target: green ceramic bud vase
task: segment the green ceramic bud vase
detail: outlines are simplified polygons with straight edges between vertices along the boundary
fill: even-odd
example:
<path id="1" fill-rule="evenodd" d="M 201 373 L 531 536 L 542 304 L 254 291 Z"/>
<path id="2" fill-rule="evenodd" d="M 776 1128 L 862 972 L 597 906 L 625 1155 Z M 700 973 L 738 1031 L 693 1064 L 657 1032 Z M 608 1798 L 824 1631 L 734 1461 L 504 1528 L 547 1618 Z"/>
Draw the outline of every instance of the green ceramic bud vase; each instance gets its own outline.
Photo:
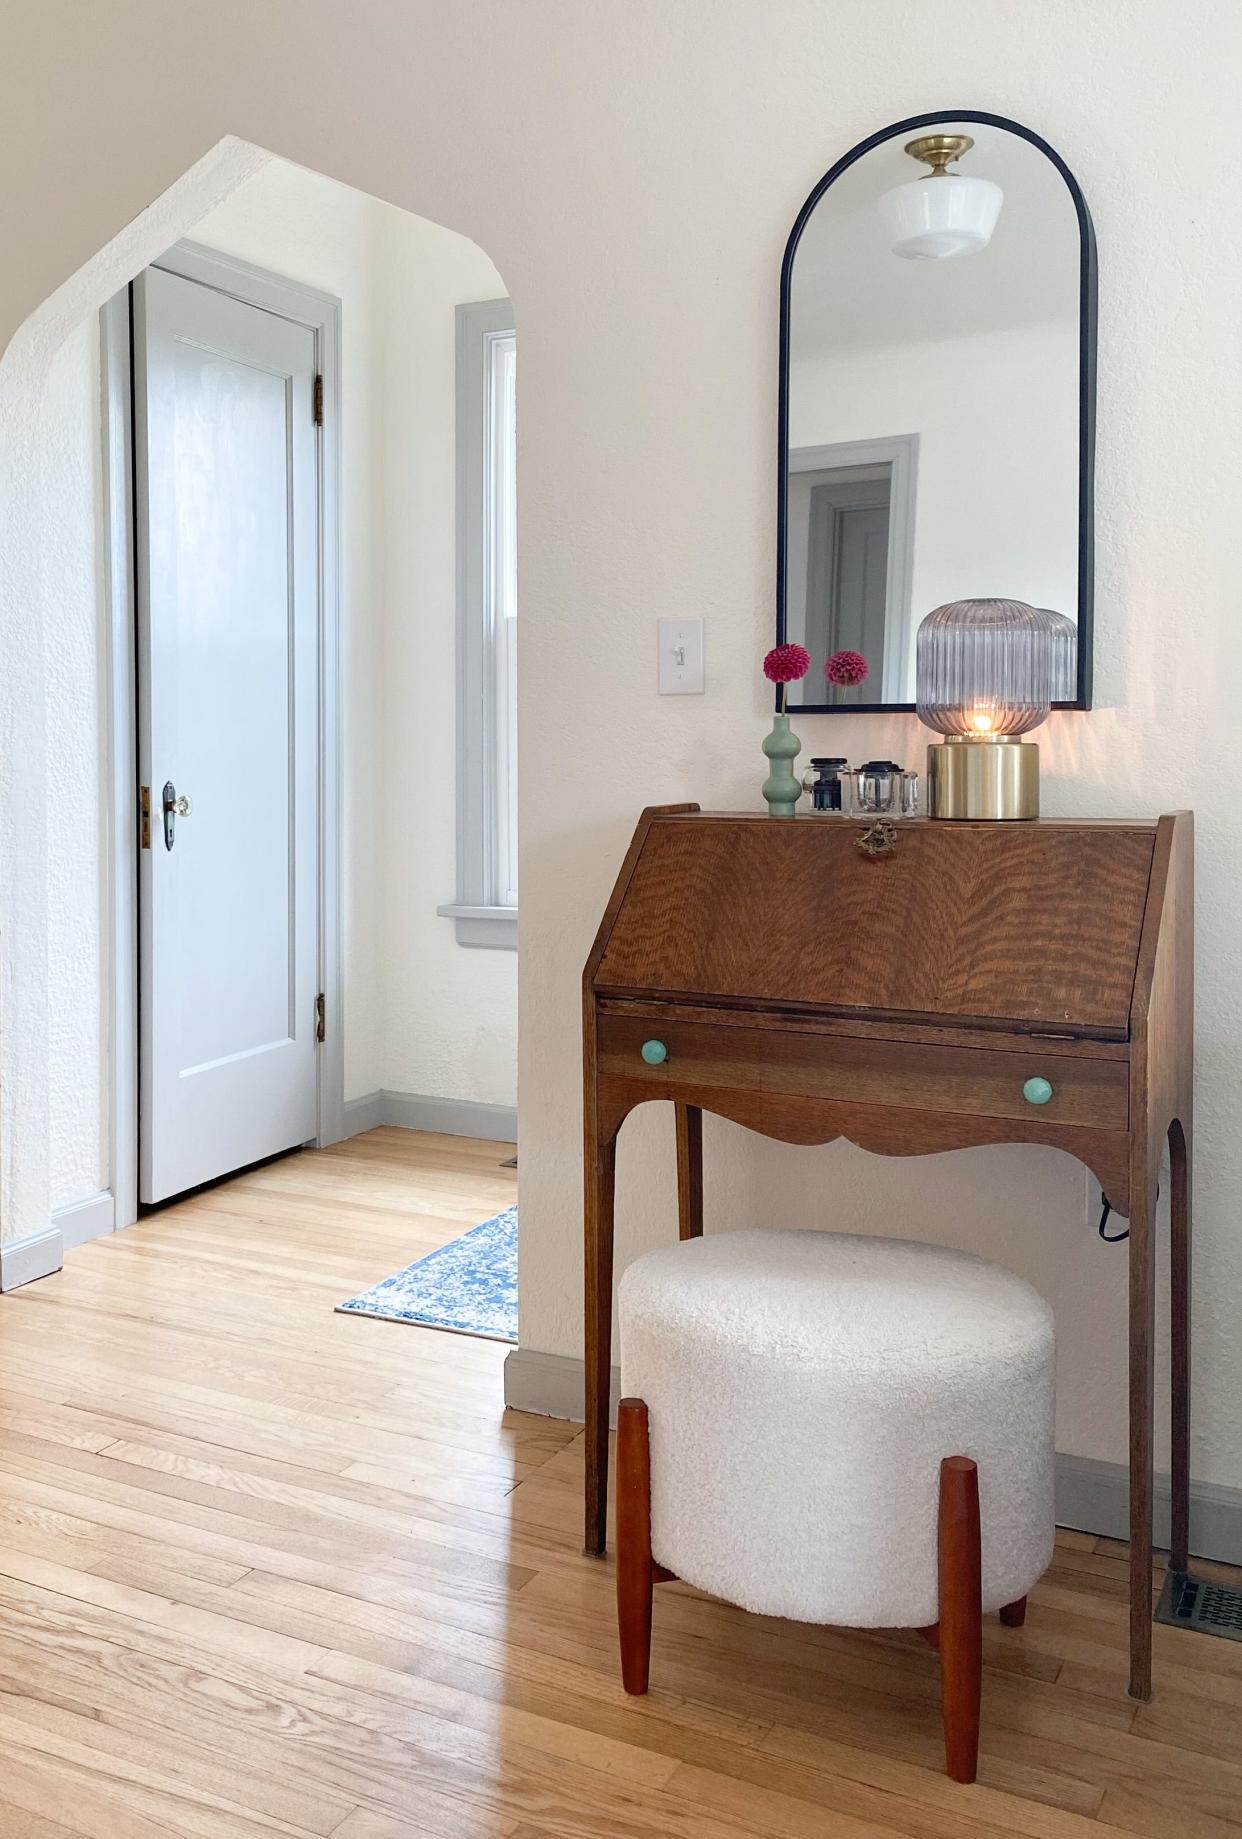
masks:
<path id="1" fill-rule="evenodd" d="M 771 770 L 761 789 L 769 808 L 769 815 L 776 817 L 792 817 L 802 790 L 801 782 L 794 773 L 792 763 L 800 751 L 800 739 L 790 730 L 788 713 L 780 713 L 775 716 L 772 731 L 762 742 L 762 749 L 771 764 Z"/>

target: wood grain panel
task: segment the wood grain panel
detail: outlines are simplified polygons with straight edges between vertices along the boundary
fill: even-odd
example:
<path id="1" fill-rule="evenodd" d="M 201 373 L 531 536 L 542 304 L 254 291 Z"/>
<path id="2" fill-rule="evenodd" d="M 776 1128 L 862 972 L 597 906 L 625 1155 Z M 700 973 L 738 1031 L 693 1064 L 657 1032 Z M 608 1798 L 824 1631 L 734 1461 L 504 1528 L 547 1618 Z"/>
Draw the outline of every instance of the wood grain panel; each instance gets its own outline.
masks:
<path id="1" fill-rule="evenodd" d="M 707 815 L 656 818 L 651 822 L 593 976 L 595 990 L 741 998 L 829 1010 L 1004 1020 L 1125 1035 L 1154 843 L 1154 826 L 999 825 L 903 823 L 892 854 L 871 860 L 857 849 L 860 824 L 811 818 L 786 822 Z"/>
<path id="2" fill-rule="evenodd" d="M 598 1019 L 600 1073 L 639 1080 L 656 1096 L 687 1100 L 688 1090 L 727 1087 L 748 1091 L 1000 1117 L 1119 1130 L 1127 1128 L 1128 1063 L 1060 1052 L 1050 1043 L 1040 1056 L 989 1051 L 985 1048 L 947 1047 L 786 1032 L 778 1029 L 602 1015 Z M 1025 1081 L 1036 1074 L 1046 1077 L 1054 1088 L 1051 1100 L 1034 1106 L 1022 1094 Z M 665 1062 L 649 1066 L 640 1055 L 643 1043 L 657 1036 L 669 1053 Z"/>

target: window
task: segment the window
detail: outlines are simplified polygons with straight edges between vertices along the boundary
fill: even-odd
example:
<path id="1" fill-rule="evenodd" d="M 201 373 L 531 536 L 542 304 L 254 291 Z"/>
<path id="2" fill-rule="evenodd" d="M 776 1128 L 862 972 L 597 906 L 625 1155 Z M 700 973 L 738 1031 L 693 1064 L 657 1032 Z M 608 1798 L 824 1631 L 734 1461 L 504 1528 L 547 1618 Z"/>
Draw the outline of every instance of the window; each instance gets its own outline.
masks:
<path id="1" fill-rule="evenodd" d="M 516 646 L 517 626 L 516 514 L 516 342 L 511 304 L 505 300 L 466 304 L 457 308 L 457 677 L 457 898 L 437 911 L 453 919 L 460 945 L 517 948 Z"/>

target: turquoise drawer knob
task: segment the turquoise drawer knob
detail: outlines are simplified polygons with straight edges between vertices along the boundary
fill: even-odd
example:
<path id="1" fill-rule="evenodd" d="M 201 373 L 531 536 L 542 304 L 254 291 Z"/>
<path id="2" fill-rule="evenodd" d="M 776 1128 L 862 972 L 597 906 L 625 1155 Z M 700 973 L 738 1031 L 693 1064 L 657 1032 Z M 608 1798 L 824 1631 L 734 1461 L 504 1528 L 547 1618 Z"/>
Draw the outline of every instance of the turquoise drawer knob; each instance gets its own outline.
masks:
<path id="1" fill-rule="evenodd" d="M 1029 1103 L 1039 1106 L 1047 1104 L 1053 1096 L 1053 1085 L 1043 1076 L 1034 1076 L 1027 1079 L 1023 1087 L 1023 1096 Z"/>
<path id="2" fill-rule="evenodd" d="M 660 1065 L 666 1061 L 668 1056 L 668 1050 L 664 1043 L 656 1039 L 652 1039 L 643 1043 L 641 1049 L 641 1056 L 645 1063 L 652 1066 Z"/>

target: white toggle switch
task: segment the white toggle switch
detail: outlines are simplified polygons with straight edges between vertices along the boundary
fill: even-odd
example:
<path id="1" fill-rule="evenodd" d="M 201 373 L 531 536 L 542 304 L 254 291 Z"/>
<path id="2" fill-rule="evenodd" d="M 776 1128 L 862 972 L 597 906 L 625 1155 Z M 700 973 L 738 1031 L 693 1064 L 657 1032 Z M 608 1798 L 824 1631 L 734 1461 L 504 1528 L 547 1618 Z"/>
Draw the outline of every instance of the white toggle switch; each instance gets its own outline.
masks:
<path id="1" fill-rule="evenodd" d="M 699 618 L 684 619 L 662 619 L 658 621 L 659 648 L 658 659 L 658 685 L 660 694 L 696 694 L 704 692 L 704 653 L 703 620 Z"/>

